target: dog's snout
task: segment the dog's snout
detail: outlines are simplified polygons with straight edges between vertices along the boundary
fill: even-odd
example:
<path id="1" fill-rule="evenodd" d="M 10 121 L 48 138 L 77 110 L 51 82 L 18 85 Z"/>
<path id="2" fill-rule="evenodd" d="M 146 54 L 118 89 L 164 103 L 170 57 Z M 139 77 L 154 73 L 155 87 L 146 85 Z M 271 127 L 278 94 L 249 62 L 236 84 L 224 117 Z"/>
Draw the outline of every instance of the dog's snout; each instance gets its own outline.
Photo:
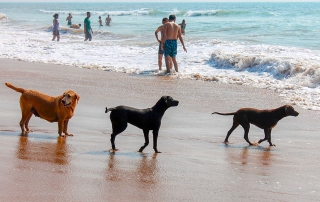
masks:
<path id="1" fill-rule="evenodd" d="M 64 100 L 60 101 L 64 104 L 67 102 Z"/>
<path id="2" fill-rule="evenodd" d="M 178 106 L 179 102 L 178 100 L 173 100 L 171 106 Z"/>

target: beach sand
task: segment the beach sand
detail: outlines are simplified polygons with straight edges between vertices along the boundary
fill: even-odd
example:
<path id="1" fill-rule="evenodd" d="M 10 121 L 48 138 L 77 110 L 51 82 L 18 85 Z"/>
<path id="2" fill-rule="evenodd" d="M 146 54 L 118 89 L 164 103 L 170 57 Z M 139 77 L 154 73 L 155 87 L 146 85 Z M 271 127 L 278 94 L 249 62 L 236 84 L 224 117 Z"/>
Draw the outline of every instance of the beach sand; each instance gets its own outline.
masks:
<path id="1" fill-rule="evenodd" d="M 142 76 L 50 64 L 31 63 L 4 59 L 0 59 L 1 82 L 0 89 L 1 94 L 0 105 L 0 162 L 1 168 L 0 201 L 231 201 L 319 201 L 320 194 L 319 157 L 320 151 L 319 124 L 320 112 L 306 110 L 293 106 L 301 114 L 297 117 L 287 117 L 280 121 L 272 132 L 273 143 L 278 146 L 269 148 L 267 141 L 258 146 L 248 146 L 243 137 L 243 130 L 240 126 L 231 134 L 229 146 L 222 143 L 232 124 L 232 116 L 211 115 L 212 111 L 231 112 L 243 107 L 266 109 L 276 108 L 285 104 L 277 93 L 264 89 L 253 88 L 249 86 L 224 84 L 193 80 L 171 78 L 167 76 Z M 66 90 L 74 90 L 80 97 L 75 113 L 69 124 L 68 130 L 74 137 L 58 138 L 57 123 L 51 123 L 33 116 L 30 122 L 30 129 L 35 131 L 26 136 L 21 136 L 19 124 L 21 116 L 19 101 L 20 94 L 5 86 L 4 82 L 9 82 L 18 87 L 36 90 L 52 96 L 59 96 Z M 151 143 L 142 153 L 136 152 L 144 143 L 143 132 L 131 125 L 116 138 L 116 145 L 119 151 L 113 154 L 107 151 L 111 148 L 110 142 L 111 126 L 109 114 L 105 114 L 105 107 L 124 105 L 140 108 L 152 107 L 162 95 L 169 95 L 180 101 L 179 106 L 168 109 L 163 118 L 158 141 L 158 150 L 163 153 L 154 154 Z M 264 137 L 263 130 L 251 125 L 249 139 L 253 142 Z M 152 143 L 152 132 L 150 136 Z"/>

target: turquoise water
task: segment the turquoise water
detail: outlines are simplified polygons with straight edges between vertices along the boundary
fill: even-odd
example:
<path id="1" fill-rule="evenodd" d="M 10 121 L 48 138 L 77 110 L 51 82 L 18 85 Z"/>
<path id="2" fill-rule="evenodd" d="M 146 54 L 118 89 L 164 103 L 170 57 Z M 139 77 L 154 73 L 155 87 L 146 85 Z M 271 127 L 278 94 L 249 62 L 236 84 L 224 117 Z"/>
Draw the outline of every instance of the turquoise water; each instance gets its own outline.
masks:
<path id="1" fill-rule="evenodd" d="M 100 14 L 104 20 L 109 13 L 113 20 L 112 27 L 104 28 L 100 29 L 111 31 L 126 38 L 135 35 L 145 35 L 152 36 L 156 25 L 160 25 L 162 17 L 167 17 L 171 14 L 175 14 L 179 23 L 185 18 L 187 25 L 187 35 L 197 38 L 218 38 L 223 40 L 242 41 L 279 45 L 301 47 L 315 49 L 319 49 L 320 45 L 320 3 L 170 3 L 170 5 L 163 3 L 1 3 L 0 12 L 5 14 L 17 24 L 27 24 L 36 28 L 39 26 L 47 26 L 51 24 L 53 13 L 60 13 L 60 23 L 65 24 L 65 19 L 68 13 L 73 13 L 73 23 L 82 24 L 87 10 L 92 12 L 91 22 L 97 22 Z M 94 23 L 94 28 L 99 30 L 98 23 Z"/>
<path id="2" fill-rule="evenodd" d="M 249 85 L 260 88 L 266 88 L 278 92 L 287 104 L 295 104 L 308 109 L 320 110 L 320 3 L 167 3 L 0 3 L 0 58 L 7 58 L 33 62 L 51 63 L 135 74 L 163 75 L 186 79 L 201 79 L 207 81 L 245 85 Z M 183 36 L 188 53 L 184 52 L 179 42 L 177 59 L 179 66 L 179 72 L 168 75 L 164 72 L 158 70 L 158 43 L 154 35 L 155 30 L 160 26 L 163 17 L 167 17 L 171 14 L 175 14 L 177 18 L 176 24 L 186 20 L 186 32 Z M 82 25 L 87 11 L 91 12 L 91 22 L 94 33 L 92 42 L 84 42 L 83 30 L 70 29 L 67 25 L 66 17 L 70 12 L 73 16 L 73 23 Z M 54 13 L 59 13 L 60 32 L 61 42 L 52 42 L 52 22 Z M 112 17 L 111 26 L 100 27 L 98 21 L 100 15 L 104 21 L 108 14 Z"/>

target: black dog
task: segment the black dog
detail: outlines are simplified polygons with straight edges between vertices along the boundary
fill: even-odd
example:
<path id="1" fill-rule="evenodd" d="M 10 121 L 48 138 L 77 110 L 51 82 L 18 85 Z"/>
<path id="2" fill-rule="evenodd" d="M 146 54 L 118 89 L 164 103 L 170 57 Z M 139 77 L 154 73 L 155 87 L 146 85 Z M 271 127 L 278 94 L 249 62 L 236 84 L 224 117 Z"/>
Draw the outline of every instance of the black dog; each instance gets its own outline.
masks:
<path id="1" fill-rule="evenodd" d="M 145 109 L 138 109 L 126 106 L 119 106 L 114 108 L 106 109 L 105 113 L 112 111 L 110 115 L 110 119 L 112 123 L 112 127 L 113 131 L 111 135 L 111 139 L 112 149 L 116 152 L 115 141 L 115 136 L 122 132 L 127 128 L 127 124 L 129 123 L 143 130 L 145 139 L 145 143 L 139 150 L 141 153 L 145 147 L 149 144 L 149 130 L 153 130 L 153 148 L 156 153 L 161 153 L 157 149 L 157 139 L 162 117 L 167 109 L 170 107 L 178 105 L 179 101 L 173 100 L 173 98 L 169 96 L 162 96 L 158 102 L 151 108 Z"/>
<path id="2" fill-rule="evenodd" d="M 229 130 L 225 139 L 225 143 L 228 143 L 228 139 L 231 134 L 240 124 L 244 129 L 245 133 L 244 134 L 244 138 L 250 145 L 254 145 L 248 140 L 248 134 L 250 127 L 250 123 L 253 124 L 262 129 L 264 129 L 265 134 L 265 138 L 259 140 L 259 144 L 267 139 L 270 145 L 271 146 L 275 146 L 271 141 L 271 130 L 276 126 L 278 121 L 287 116 L 298 116 L 299 114 L 292 106 L 288 105 L 283 106 L 276 109 L 266 110 L 261 110 L 250 108 L 244 108 L 240 109 L 236 112 L 232 113 L 221 113 L 215 112 L 211 114 L 228 115 L 234 115 L 233 120 L 233 125 L 230 130 Z"/>

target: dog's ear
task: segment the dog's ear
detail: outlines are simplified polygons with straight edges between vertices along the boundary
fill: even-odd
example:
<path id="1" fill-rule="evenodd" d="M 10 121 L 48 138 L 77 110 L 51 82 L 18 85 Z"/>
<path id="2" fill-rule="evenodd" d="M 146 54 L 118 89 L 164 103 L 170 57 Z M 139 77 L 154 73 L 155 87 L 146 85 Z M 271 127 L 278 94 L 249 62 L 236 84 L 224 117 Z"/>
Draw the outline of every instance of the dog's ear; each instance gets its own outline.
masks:
<path id="1" fill-rule="evenodd" d="M 167 106 L 168 103 L 167 96 L 162 96 L 161 99 Z"/>
<path id="2" fill-rule="evenodd" d="M 290 105 L 285 105 L 285 110 L 286 114 L 290 114 L 293 110 L 294 111 L 293 107 Z"/>
<path id="3" fill-rule="evenodd" d="M 80 96 L 79 95 L 75 93 L 75 97 L 78 105 L 78 102 L 80 98 Z"/>

